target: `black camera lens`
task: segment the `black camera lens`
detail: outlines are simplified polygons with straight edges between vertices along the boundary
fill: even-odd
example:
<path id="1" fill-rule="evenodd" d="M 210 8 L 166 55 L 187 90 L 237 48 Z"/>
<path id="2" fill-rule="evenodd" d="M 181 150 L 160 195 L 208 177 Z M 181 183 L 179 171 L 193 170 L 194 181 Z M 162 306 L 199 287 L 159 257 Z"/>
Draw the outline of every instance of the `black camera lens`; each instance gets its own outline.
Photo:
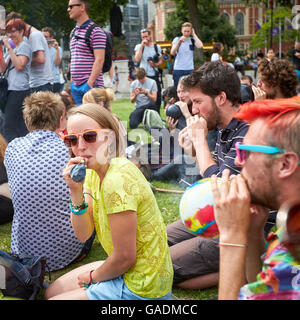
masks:
<path id="1" fill-rule="evenodd" d="M 247 102 L 251 102 L 255 100 L 254 94 L 252 89 L 249 85 L 245 84 L 241 84 L 241 103 L 243 104 Z"/>
<path id="2" fill-rule="evenodd" d="M 180 107 L 175 104 L 173 104 L 169 106 L 166 111 L 166 115 L 173 118 L 174 120 L 178 120 L 182 115 L 182 113 Z"/>

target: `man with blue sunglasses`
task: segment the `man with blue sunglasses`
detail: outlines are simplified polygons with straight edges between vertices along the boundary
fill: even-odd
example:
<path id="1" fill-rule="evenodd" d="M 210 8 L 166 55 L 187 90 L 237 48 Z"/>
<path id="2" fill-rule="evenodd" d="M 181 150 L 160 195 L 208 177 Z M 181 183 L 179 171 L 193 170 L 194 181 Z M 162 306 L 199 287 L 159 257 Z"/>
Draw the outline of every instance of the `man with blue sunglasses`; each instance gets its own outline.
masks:
<path id="1" fill-rule="evenodd" d="M 237 156 L 234 163 L 242 168 L 240 175 L 231 176 L 228 170 L 223 171 L 221 188 L 217 187 L 216 175 L 212 177 L 212 187 L 214 198 L 215 216 L 220 233 L 219 244 L 220 250 L 219 299 L 276 300 L 300 300 L 300 288 L 299 284 L 300 270 L 300 166 L 300 138 L 300 97 L 295 97 L 287 99 L 266 100 L 244 105 L 236 117 L 250 123 L 250 127 L 242 143 L 236 143 Z M 278 209 L 280 214 L 286 214 L 283 224 L 275 233 L 271 232 L 268 237 L 266 246 L 264 234 L 264 226 L 269 214 L 269 210 L 264 208 Z"/>

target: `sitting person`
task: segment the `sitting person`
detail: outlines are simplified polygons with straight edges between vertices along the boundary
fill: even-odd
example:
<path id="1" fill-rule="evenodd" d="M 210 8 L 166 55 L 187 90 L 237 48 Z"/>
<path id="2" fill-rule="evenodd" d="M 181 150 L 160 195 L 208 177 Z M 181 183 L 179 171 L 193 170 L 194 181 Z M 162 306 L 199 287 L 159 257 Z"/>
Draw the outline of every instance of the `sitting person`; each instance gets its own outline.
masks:
<path id="1" fill-rule="evenodd" d="M 146 71 L 142 68 L 137 68 L 135 74 L 136 80 L 133 81 L 130 86 L 130 101 L 135 104 L 135 110 L 130 114 L 129 123 L 130 128 L 133 129 L 137 128 L 140 123 L 142 122 L 144 113 L 146 109 L 157 110 L 156 102 L 157 96 L 157 86 L 155 80 L 150 78 L 146 77 Z"/>
<path id="2" fill-rule="evenodd" d="M 48 287 L 45 293 L 45 299 L 135 300 L 139 299 L 143 300 L 156 299 L 161 300 L 170 299 L 173 275 L 173 271 L 164 222 L 152 191 L 147 181 L 137 167 L 123 156 L 125 152 L 117 123 L 110 112 L 97 104 L 84 104 L 70 110 L 68 114 L 67 129 L 68 133 L 64 138 L 65 143 L 69 146 L 75 157 L 71 158 L 63 172 L 63 176 L 70 189 L 70 206 L 72 223 L 76 236 L 83 241 L 89 238 L 95 227 L 100 242 L 109 257 L 104 261 L 96 261 L 73 270 L 59 278 Z M 71 179 L 70 172 L 74 165 L 83 163 L 88 167 L 84 182 L 75 182 Z"/>
<path id="3" fill-rule="evenodd" d="M 7 223 L 12 221 L 14 212 L 12 203 L 11 196 L 8 184 L 7 174 L 6 173 L 6 169 L 3 162 L 4 160 L 4 156 L 7 145 L 7 144 L 3 136 L 0 133 L 0 225 L 3 224 Z"/>
<path id="4" fill-rule="evenodd" d="M 299 139 L 300 117 L 300 97 L 260 101 L 244 104 L 235 117 L 250 123 L 250 128 L 245 136 L 243 144 L 236 144 L 237 156 L 234 163 L 242 168 L 241 174 L 234 178 L 229 176 L 229 172 L 224 171 L 222 176 L 221 195 L 218 190 L 215 177 L 211 180 L 215 206 L 215 216 L 220 234 L 220 260 L 219 299 L 264 300 L 300 300 L 299 271 L 300 258 L 299 253 L 300 240 L 299 227 L 299 207 L 294 216 L 289 215 L 292 211 L 284 209 L 288 214 L 283 228 L 279 228 L 276 233 L 270 232 L 268 239 L 268 246 L 265 245 L 264 226 L 269 214 L 267 207 L 276 210 L 299 204 L 300 178 L 300 150 Z"/>
<path id="5" fill-rule="evenodd" d="M 110 102 L 114 100 L 114 93 L 112 89 L 108 88 L 105 89 L 101 88 L 93 88 L 84 94 L 83 98 L 83 102 L 84 104 L 89 103 L 95 103 L 100 105 L 107 109 L 107 110 L 111 112 L 111 109 Z M 122 135 L 125 136 L 127 135 L 127 132 L 123 124 L 119 118 L 118 119 L 117 115 L 113 114 L 113 116 L 118 123 L 119 125 L 119 129 Z"/>
<path id="6" fill-rule="evenodd" d="M 229 168 L 232 174 L 237 174 L 241 169 L 234 164 L 236 153 L 234 146 L 236 142 L 241 142 L 248 129 L 248 124 L 232 117 L 238 110 L 241 97 L 240 81 L 234 69 L 218 61 L 206 63 L 183 80 L 183 85 L 189 92 L 189 96 L 193 103 L 192 108 L 194 116 L 188 119 L 187 127 L 180 131 L 179 138 L 180 144 L 188 154 L 195 157 L 202 178 L 207 178 L 215 174 L 220 176 L 224 170 Z M 184 289 L 200 289 L 216 285 L 218 284 L 219 257 L 218 239 L 210 239 L 196 236 L 186 228 L 183 222 L 179 220 L 167 226 L 168 241 L 170 248 L 174 271 L 174 284 Z M 214 129 L 218 128 L 217 142 L 215 152 L 211 154 L 206 137 L 209 130 Z"/>
<path id="7" fill-rule="evenodd" d="M 5 154 L 4 161 L 7 171 L 8 180 L 14 209 L 11 238 L 11 252 L 23 256 L 37 256 L 42 255 L 47 258 L 47 265 L 50 271 L 63 268 L 82 255 L 85 249 L 84 244 L 76 238 L 71 224 L 68 204 L 69 198 L 69 189 L 61 175 L 62 170 L 69 161 L 69 152 L 58 134 L 60 130 L 65 128 L 65 109 L 59 95 L 47 91 L 32 94 L 25 99 L 23 113 L 24 119 L 29 132 L 25 137 L 16 138 L 8 144 Z"/>

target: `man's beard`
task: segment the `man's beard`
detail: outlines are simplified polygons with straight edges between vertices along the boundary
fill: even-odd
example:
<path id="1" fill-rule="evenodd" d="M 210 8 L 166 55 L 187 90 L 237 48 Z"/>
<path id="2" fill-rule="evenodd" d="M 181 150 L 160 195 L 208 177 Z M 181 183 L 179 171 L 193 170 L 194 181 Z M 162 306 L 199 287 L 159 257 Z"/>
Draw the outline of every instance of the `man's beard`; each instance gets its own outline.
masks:
<path id="1" fill-rule="evenodd" d="M 212 130 L 214 130 L 220 123 L 221 122 L 220 115 L 218 108 L 214 100 L 215 99 L 212 99 L 212 103 L 213 109 L 212 113 L 210 114 L 208 119 L 206 119 L 207 123 L 207 127 L 209 131 Z"/>

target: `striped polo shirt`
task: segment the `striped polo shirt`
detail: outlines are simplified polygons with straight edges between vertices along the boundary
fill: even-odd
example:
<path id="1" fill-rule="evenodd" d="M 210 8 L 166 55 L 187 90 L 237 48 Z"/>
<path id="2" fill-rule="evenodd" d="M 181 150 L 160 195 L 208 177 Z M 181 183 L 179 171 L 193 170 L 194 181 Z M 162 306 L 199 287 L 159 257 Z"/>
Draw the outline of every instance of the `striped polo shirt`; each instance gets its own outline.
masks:
<path id="1" fill-rule="evenodd" d="M 230 170 L 230 175 L 234 174 L 235 175 L 240 173 L 242 167 L 237 167 L 234 162 L 236 156 L 235 143 L 238 142 L 242 142 L 249 128 L 249 124 L 238 119 L 233 118 L 228 125 L 223 129 L 219 129 L 218 133 L 216 145 L 213 155 L 214 160 L 217 164 L 211 166 L 206 169 L 203 175 L 203 178 L 207 178 L 215 174 L 221 178 L 223 170 L 228 169 Z"/>
<path id="2" fill-rule="evenodd" d="M 76 86 L 79 86 L 88 80 L 92 70 L 95 59 L 93 53 L 86 43 L 85 40 L 85 35 L 88 29 L 93 23 L 91 19 L 89 19 L 80 26 L 76 25 L 75 29 L 71 33 L 72 37 L 70 40 L 71 64 L 70 72 L 71 71 L 72 80 Z M 99 27 L 95 27 L 92 31 L 90 37 L 90 44 L 92 49 L 105 49 L 106 45 L 106 36 L 103 30 Z M 102 71 L 94 83 L 94 86 L 103 88 L 104 84 Z"/>

